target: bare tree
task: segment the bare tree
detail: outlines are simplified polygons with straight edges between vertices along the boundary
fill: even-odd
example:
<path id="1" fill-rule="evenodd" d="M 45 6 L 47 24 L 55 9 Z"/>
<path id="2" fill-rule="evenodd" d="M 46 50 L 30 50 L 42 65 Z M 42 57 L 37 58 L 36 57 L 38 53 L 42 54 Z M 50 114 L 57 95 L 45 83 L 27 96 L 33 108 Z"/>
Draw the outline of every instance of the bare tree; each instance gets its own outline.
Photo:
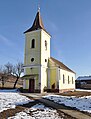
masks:
<path id="1" fill-rule="evenodd" d="M 2 84 L 2 88 L 4 88 L 4 86 L 6 82 L 6 81 L 8 78 L 8 76 L 7 76 L 5 67 L 1 66 L 0 67 L 0 80 Z"/>
<path id="2" fill-rule="evenodd" d="M 14 66 L 13 65 L 13 70 L 12 71 L 13 75 L 17 76 L 16 77 L 16 80 L 14 84 L 14 87 L 12 88 L 16 88 L 16 85 L 20 77 L 23 72 L 23 63 L 19 62 Z"/>
<path id="3" fill-rule="evenodd" d="M 2 66 L 0 66 L 0 73 L 2 73 Z"/>
<path id="4" fill-rule="evenodd" d="M 1 78 L 0 78 L 2 82 L 2 86 L 4 87 L 5 82 L 7 78 L 9 75 L 13 75 L 16 76 L 16 80 L 14 84 L 14 87 L 12 88 L 16 88 L 16 85 L 23 71 L 23 63 L 19 62 L 15 65 L 12 64 L 8 62 L 8 63 L 4 65 L 4 68 L 0 67 L 0 72 L 2 72 L 2 74 L 3 74 Z M 3 69 L 3 70 L 2 71 L 2 69 Z"/>
<path id="5" fill-rule="evenodd" d="M 8 62 L 9 63 L 5 64 L 5 71 L 4 71 L 6 74 L 11 75 L 13 70 L 13 65 L 12 64 Z"/>
<path id="6" fill-rule="evenodd" d="M 3 89 L 6 82 L 7 78 L 8 79 L 7 75 L 3 74 L 0 76 L 0 80 L 2 84 L 2 87 Z"/>

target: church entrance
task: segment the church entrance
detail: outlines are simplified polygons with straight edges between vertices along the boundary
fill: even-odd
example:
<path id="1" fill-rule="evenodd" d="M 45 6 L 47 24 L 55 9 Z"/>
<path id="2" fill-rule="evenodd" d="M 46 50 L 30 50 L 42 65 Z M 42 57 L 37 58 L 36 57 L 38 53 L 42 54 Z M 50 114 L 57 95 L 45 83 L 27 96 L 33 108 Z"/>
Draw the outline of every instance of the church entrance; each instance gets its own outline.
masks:
<path id="1" fill-rule="evenodd" d="M 33 79 L 29 79 L 29 92 L 34 93 L 35 84 L 35 80 Z"/>

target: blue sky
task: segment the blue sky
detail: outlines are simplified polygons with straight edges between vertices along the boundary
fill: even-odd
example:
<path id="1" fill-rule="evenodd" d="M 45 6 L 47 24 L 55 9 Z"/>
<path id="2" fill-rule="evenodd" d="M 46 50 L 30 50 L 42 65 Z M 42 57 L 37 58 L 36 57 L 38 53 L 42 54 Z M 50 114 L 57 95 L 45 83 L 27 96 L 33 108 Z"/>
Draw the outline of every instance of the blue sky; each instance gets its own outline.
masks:
<path id="1" fill-rule="evenodd" d="M 52 36 L 51 41 L 51 56 L 59 60 L 75 71 L 77 74 L 77 76 L 82 75 L 91 75 L 91 0 L 40 0 L 41 12 L 41 14 L 45 28 L 51 35 Z M 25 37 L 23 33 L 26 30 L 31 26 L 35 17 L 37 10 L 38 2 L 39 0 L 0 0 L 0 65 L 7 64 L 5 63 L 10 62 L 14 64 L 18 61 L 22 61 L 23 63 L 24 55 L 24 47 Z"/>

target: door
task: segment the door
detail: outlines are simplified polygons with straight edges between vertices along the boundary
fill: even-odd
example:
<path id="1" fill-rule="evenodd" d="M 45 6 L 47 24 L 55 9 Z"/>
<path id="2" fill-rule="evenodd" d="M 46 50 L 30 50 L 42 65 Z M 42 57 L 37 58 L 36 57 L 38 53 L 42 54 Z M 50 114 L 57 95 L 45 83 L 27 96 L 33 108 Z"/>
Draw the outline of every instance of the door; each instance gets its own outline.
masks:
<path id="1" fill-rule="evenodd" d="M 34 91 L 34 86 L 35 82 L 34 79 L 30 79 L 29 82 L 29 92 L 33 93 Z"/>

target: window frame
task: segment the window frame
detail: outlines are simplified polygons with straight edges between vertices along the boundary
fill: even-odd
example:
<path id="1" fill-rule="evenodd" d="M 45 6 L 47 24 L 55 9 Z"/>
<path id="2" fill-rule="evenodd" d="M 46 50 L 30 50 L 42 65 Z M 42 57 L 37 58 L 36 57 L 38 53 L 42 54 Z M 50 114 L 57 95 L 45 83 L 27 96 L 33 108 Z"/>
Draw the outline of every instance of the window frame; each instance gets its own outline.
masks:
<path id="1" fill-rule="evenodd" d="M 65 84 L 65 77 L 63 73 L 63 84 Z"/>
<path id="2" fill-rule="evenodd" d="M 70 84 L 70 79 L 68 75 L 68 84 Z"/>

